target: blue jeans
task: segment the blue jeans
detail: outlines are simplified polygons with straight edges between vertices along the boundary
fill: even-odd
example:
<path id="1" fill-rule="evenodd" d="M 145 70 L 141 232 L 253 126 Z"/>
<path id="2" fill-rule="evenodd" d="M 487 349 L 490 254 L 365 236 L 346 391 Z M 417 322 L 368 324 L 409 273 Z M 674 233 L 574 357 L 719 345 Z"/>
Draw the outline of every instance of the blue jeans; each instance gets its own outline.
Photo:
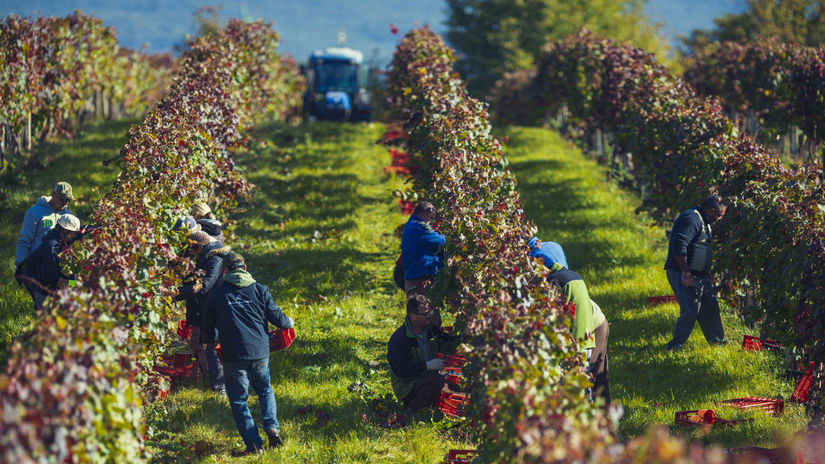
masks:
<path id="1" fill-rule="evenodd" d="M 279 431 L 279 426 L 276 415 L 276 400 L 270 382 L 269 359 L 265 358 L 260 360 L 250 361 L 224 361 L 224 371 L 226 391 L 234 419 L 247 450 L 257 450 L 263 447 L 262 441 L 248 406 L 248 392 L 250 384 L 258 395 L 265 430 L 269 433 Z"/>
<path id="2" fill-rule="evenodd" d="M 672 339 L 668 344 L 668 348 L 677 348 L 686 342 L 697 320 L 708 343 L 719 343 L 724 341 L 724 332 L 721 321 L 719 306 L 709 276 L 701 277 L 694 275 L 695 287 L 685 287 L 681 282 L 681 272 L 669 270 L 666 271 L 668 280 L 677 298 L 680 308 L 680 315 L 677 320 Z"/>

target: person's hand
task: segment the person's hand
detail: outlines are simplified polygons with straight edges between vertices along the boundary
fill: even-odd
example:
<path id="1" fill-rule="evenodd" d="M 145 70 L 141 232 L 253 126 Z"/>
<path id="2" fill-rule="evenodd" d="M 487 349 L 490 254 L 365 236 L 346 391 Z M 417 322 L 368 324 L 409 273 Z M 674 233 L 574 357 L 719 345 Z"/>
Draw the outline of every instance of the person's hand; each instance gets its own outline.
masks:
<path id="1" fill-rule="evenodd" d="M 694 287 L 695 285 L 695 280 L 693 276 L 690 272 L 682 272 L 681 277 L 681 283 L 686 287 Z"/>
<path id="2" fill-rule="evenodd" d="M 443 370 L 446 365 L 445 361 L 442 359 L 438 358 L 434 358 L 426 362 L 426 366 L 427 370 L 431 370 L 436 371 Z"/>

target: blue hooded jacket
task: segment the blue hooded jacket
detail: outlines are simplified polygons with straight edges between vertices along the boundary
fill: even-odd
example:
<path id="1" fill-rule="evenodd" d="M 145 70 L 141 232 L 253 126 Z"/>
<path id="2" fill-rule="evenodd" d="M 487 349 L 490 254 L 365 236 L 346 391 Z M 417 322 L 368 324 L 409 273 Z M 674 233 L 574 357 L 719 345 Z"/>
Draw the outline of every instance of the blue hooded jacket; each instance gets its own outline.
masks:
<path id="1" fill-rule="evenodd" d="M 560 244 L 550 241 L 542 241 L 540 242 L 538 238 L 534 237 L 527 243 L 530 249 L 529 256 L 542 258 L 544 265 L 548 268 L 552 268 L 553 264 L 558 263 L 564 267 L 569 269 L 565 254 Z"/>
<path id="2" fill-rule="evenodd" d="M 402 262 L 405 270 L 404 279 L 408 280 L 431 276 L 435 276 L 443 266 L 443 255 L 442 248 L 446 242 L 446 238 L 434 230 L 433 227 L 414 215 L 411 215 L 405 226 L 402 236 L 401 243 Z"/>
<path id="3" fill-rule="evenodd" d="M 21 264 L 25 258 L 35 251 L 42 242 L 48 232 L 52 230 L 61 216 L 70 213 L 67 207 L 59 211 L 53 209 L 49 202 L 51 197 L 43 196 L 38 199 L 36 203 L 26 211 L 16 244 L 15 259 L 15 265 Z"/>

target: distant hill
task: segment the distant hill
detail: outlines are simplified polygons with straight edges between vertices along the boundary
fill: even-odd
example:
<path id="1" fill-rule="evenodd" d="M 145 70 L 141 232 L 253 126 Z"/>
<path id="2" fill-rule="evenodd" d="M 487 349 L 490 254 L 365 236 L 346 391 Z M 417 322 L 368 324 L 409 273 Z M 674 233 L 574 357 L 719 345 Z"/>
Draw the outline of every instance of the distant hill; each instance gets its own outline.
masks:
<path id="1" fill-rule="evenodd" d="M 283 39 L 282 49 L 303 61 L 313 49 L 335 45 L 339 31 L 347 35 L 346 45 L 362 50 L 367 57 L 375 56 L 381 61 L 389 60 L 399 37 L 416 24 L 429 24 L 436 32 L 443 32 L 446 15 L 445 0 L 361 0 L 357 2 L 342 0 L 284 1 L 270 2 L 226 0 L 179 0 L 172 2 L 164 0 L 2 0 L 0 15 L 15 13 L 25 17 L 33 14 L 63 16 L 77 9 L 94 14 L 118 30 L 121 44 L 134 49 L 148 43 L 148 50 L 155 52 L 171 50 L 174 45 L 180 43 L 184 34 L 194 31 L 192 14 L 201 4 L 222 4 L 222 18 L 238 17 L 271 21 Z M 662 23 L 664 35 L 673 40 L 680 34 L 689 34 L 693 28 L 711 28 L 713 18 L 728 12 L 739 12 L 746 6 L 745 0 L 649 0 L 647 8 L 652 18 Z M 391 35 L 389 26 L 392 22 L 400 29 L 399 35 Z"/>

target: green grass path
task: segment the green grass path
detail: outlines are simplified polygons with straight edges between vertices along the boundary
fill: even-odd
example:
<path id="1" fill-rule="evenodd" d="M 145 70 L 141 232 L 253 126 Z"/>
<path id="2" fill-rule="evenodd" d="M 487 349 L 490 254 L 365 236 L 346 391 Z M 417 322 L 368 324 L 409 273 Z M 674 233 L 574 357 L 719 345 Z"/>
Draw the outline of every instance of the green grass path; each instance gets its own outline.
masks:
<path id="1" fill-rule="evenodd" d="M 800 407 L 788 406 L 784 418 L 772 418 L 760 413 L 749 414 L 735 409 L 715 407 L 713 402 L 742 396 L 789 397 L 793 389 L 791 381 L 782 379 L 783 364 L 777 355 L 746 352 L 741 349 L 742 335 L 748 332 L 729 308 L 723 307 L 722 318 L 729 344 L 724 347 L 710 347 L 705 341 L 697 324 L 685 349 L 671 354 L 663 348 L 672 333 L 678 313 L 677 303 L 650 307 L 644 297 L 672 294 L 663 269 L 667 245 L 663 228 L 650 226 L 652 220 L 633 213 L 639 202 L 637 197 L 606 181 L 606 169 L 584 156 L 556 133 L 539 129 L 513 128 L 506 132 L 510 138 L 505 150 L 516 178 L 527 216 L 537 224 L 540 238 L 559 242 L 565 250 L 570 267 L 582 275 L 594 300 L 599 303 L 610 323 L 609 353 L 611 393 L 614 400 L 623 404 L 626 414 L 621 423 L 622 437 L 628 438 L 644 432 L 651 424 L 668 424 L 673 432 L 726 446 L 771 445 L 787 434 L 803 428 L 806 424 Z M 716 429 L 705 435 L 699 431 L 673 426 L 675 410 L 713 408 L 724 418 L 752 417 L 755 423 L 733 429 Z"/>
<path id="2" fill-rule="evenodd" d="M 126 133 L 132 120 L 98 122 L 84 128 L 76 138 L 47 144 L 38 149 L 39 159 L 43 160 L 46 167 L 36 172 L 8 173 L 0 181 L 0 243 L 5 244 L 0 249 L 0 365 L 4 366 L 10 341 L 27 328 L 34 314 L 32 303 L 28 293 L 13 280 L 15 245 L 25 211 L 41 196 L 49 195 L 56 181 L 68 181 L 72 186 L 76 199 L 68 205 L 69 209 L 85 223 L 98 199 L 110 188 L 119 171 L 118 165 L 114 164 L 103 167 L 102 161 L 117 155 L 126 141 Z"/>
<path id="3" fill-rule="evenodd" d="M 371 413 L 362 400 L 347 387 L 356 380 L 364 381 L 381 394 L 390 392 L 386 358 L 386 342 L 404 318 L 403 297 L 390 278 L 400 244 L 393 231 L 405 220 L 390 193 L 404 184 L 399 178 L 385 176 L 382 169 L 391 162 L 386 148 L 375 143 L 383 134 L 383 125 L 313 124 L 298 128 L 271 127 L 259 133 L 270 143 L 238 157 L 252 183 L 257 186 L 253 202 L 238 219 L 231 245 L 245 255 L 252 275 L 271 288 L 275 302 L 296 321 L 297 339 L 289 349 L 271 355 L 272 380 L 285 447 L 260 456 L 243 458 L 237 462 L 351 463 L 440 463 L 449 448 L 460 446 L 445 439 L 442 426 L 423 421 L 402 429 L 390 430 L 362 422 L 361 415 Z M 200 458 L 204 462 L 222 461 L 242 446 L 226 400 L 200 389 L 183 388 L 156 406 L 163 438 L 154 443 L 158 450 L 166 449 L 171 461 L 189 454 L 189 447 L 200 442 L 215 445 L 213 454 Z M 260 419 L 257 398 L 250 400 L 254 417 Z M 317 409 L 329 415 L 328 421 L 318 419 Z M 298 412 L 304 406 L 311 406 L 308 414 Z"/>

